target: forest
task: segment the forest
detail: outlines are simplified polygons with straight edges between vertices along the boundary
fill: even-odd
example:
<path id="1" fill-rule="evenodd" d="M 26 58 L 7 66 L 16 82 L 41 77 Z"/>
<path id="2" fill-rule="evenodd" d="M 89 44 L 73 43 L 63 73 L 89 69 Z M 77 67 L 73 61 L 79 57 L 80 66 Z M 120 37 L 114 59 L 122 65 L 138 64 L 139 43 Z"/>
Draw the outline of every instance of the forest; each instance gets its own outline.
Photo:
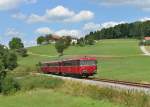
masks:
<path id="1" fill-rule="evenodd" d="M 104 28 L 99 31 L 90 32 L 89 34 L 85 36 L 85 39 L 92 39 L 96 40 L 105 39 L 120 39 L 120 38 L 124 39 L 128 38 L 128 39 L 132 38 L 137 39 L 141 39 L 146 36 L 150 36 L 150 21 L 146 21 L 144 22 L 136 21 L 138 22 L 128 23 L 120 24 L 113 27 L 108 28 Z"/>

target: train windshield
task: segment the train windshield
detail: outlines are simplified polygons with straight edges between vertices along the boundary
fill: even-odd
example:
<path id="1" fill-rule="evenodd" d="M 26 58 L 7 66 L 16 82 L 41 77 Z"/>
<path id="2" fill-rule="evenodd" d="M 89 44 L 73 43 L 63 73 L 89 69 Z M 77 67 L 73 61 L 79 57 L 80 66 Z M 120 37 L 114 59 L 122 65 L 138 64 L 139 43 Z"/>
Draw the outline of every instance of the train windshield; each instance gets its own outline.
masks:
<path id="1" fill-rule="evenodd" d="M 90 66 L 94 66 L 98 63 L 97 62 L 96 60 L 81 60 L 80 62 L 80 66 L 85 66 L 86 65 Z"/>

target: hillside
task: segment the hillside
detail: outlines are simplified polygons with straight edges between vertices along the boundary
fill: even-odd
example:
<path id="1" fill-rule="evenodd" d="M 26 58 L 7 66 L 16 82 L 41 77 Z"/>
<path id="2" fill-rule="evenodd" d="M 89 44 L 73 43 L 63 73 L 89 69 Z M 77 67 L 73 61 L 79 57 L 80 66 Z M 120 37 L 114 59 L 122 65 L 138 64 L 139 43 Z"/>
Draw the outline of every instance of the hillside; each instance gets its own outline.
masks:
<path id="1" fill-rule="evenodd" d="M 88 55 L 86 56 L 93 56 L 97 57 L 98 61 L 98 74 L 95 76 L 102 78 L 106 78 L 123 80 L 138 81 L 142 82 L 146 82 L 146 81 L 150 82 L 150 68 L 149 66 L 150 58 L 142 55 L 142 53 L 138 45 L 138 41 L 137 40 L 127 39 L 121 39 L 117 40 L 113 39 L 115 40 L 105 40 L 99 41 L 95 44 L 97 45 L 81 47 L 76 46 L 72 46 L 64 52 L 64 58 L 68 57 L 72 58 L 72 57 Z M 53 45 L 43 45 L 45 46 L 30 47 L 28 50 L 30 54 L 27 58 L 20 58 L 19 60 L 19 64 L 23 66 L 28 66 L 33 67 L 40 61 L 47 60 L 51 60 L 60 59 L 57 57 L 58 55 Z"/>

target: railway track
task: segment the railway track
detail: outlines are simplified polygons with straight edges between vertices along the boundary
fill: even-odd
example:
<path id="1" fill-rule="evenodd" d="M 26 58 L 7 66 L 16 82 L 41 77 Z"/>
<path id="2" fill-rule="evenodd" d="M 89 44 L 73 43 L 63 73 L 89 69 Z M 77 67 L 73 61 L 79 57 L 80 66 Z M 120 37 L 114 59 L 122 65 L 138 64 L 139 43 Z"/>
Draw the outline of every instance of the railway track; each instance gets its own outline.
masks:
<path id="1" fill-rule="evenodd" d="M 79 78 L 71 77 L 56 75 L 44 74 L 39 73 L 35 73 L 31 75 L 40 75 L 53 77 L 62 79 L 64 80 L 75 81 L 91 85 L 94 85 L 102 87 L 111 88 L 118 90 L 125 90 L 129 91 L 130 90 L 132 91 L 143 92 L 150 95 L 150 84 L 146 84 L 133 82 L 122 81 L 116 80 L 105 79 L 95 78 L 86 78 L 88 79 L 84 78 L 84 79 Z"/>
<path id="2" fill-rule="evenodd" d="M 124 85 L 137 87 L 144 88 L 149 88 L 150 90 L 150 84 L 139 83 L 135 82 L 122 81 L 116 80 L 104 79 L 94 78 L 89 78 L 88 80 L 98 81 L 102 82 L 111 83 Z"/>

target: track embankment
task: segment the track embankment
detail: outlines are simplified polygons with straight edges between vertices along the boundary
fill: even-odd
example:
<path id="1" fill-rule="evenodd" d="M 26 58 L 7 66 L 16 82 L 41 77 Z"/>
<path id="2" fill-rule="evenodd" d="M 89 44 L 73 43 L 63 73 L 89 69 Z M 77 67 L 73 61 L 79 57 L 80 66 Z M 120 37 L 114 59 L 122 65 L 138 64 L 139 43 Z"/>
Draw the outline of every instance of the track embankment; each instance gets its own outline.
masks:
<path id="1" fill-rule="evenodd" d="M 82 79 L 69 77 L 65 77 L 61 76 L 48 74 L 35 73 L 31 75 L 41 76 L 39 75 L 44 76 L 48 76 L 58 78 L 65 80 L 72 81 L 74 81 L 90 85 L 95 85 L 99 87 L 110 88 L 118 90 L 129 91 L 138 92 L 142 92 L 148 94 L 150 94 L 150 84 L 145 84 L 135 83 L 122 81 L 118 81 L 118 82 L 114 80 L 98 79 L 100 80 L 96 79 Z"/>

